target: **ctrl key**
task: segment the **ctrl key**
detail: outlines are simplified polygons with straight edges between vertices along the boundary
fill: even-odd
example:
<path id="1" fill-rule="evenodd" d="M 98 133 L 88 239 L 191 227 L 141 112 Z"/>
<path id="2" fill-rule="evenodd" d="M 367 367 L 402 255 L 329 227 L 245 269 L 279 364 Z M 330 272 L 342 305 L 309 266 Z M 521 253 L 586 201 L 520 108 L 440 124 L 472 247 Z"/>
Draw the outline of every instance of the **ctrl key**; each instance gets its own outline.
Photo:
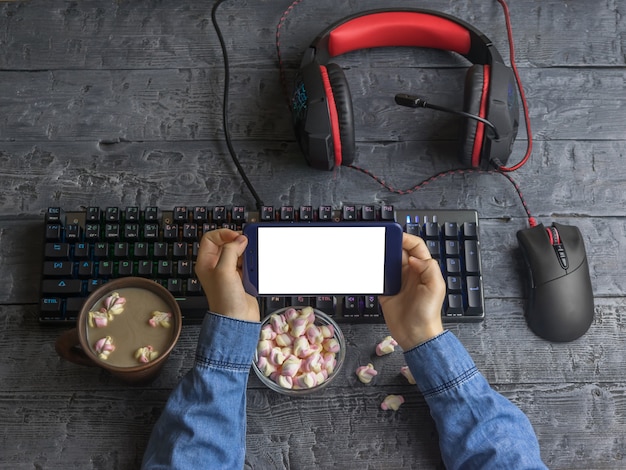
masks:
<path id="1" fill-rule="evenodd" d="M 57 297 L 46 297 L 41 299 L 40 308 L 41 313 L 39 318 L 43 321 L 56 321 L 61 320 L 64 314 L 63 304 L 63 300 Z"/>

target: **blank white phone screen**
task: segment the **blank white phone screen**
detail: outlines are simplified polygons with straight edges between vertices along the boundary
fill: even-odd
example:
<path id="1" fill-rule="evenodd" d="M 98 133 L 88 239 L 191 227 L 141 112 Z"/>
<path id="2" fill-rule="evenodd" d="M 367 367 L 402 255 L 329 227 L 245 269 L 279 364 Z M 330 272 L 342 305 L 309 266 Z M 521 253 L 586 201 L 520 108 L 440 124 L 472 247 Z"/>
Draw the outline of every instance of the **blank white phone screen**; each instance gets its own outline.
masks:
<path id="1" fill-rule="evenodd" d="M 321 294 L 382 294 L 384 289 L 385 241 L 385 227 L 356 227 L 331 226 L 327 227 L 258 227 L 258 294 L 308 295 Z"/>

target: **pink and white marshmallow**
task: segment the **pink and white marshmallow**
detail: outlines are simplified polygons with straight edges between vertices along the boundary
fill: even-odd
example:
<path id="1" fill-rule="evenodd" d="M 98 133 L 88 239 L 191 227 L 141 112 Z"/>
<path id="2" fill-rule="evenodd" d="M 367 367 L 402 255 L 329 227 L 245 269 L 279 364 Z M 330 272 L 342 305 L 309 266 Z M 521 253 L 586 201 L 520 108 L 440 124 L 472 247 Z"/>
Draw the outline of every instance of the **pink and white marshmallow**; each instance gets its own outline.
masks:
<path id="1" fill-rule="evenodd" d="M 279 314 L 272 314 L 270 318 L 270 324 L 277 335 L 287 332 L 289 328 L 289 326 L 284 316 Z"/>
<path id="2" fill-rule="evenodd" d="M 270 362 L 270 361 L 267 357 L 261 356 L 257 361 L 257 366 L 264 376 L 268 377 L 277 371 L 277 366 Z"/>
<path id="3" fill-rule="evenodd" d="M 356 369 L 356 374 L 360 381 L 365 384 L 369 384 L 378 373 L 375 369 L 372 363 L 369 363 L 365 366 L 361 366 Z"/>
<path id="4" fill-rule="evenodd" d="M 331 338 L 335 336 L 334 326 L 330 325 L 321 325 L 320 324 L 319 329 L 321 333 L 324 338 Z"/>
<path id="5" fill-rule="evenodd" d="M 293 354 L 287 358 L 283 363 L 281 369 L 281 375 L 293 377 L 299 372 L 302 364 L 302 360 Z"/>
<path id="6" fill-rule="evenodd" d="M 315 351 L 311 347 L 311 345 L 308 340 L 305 336 L 299 336 L 294 340 L 293 345 L 293 353 L 298 357 L 303 359 L 311 355 Z"/>
<path id="7" fill-rule="evenodd" d="M 289 376 L 281 375 L 279 375 L 276 380 L 276 383 L 280 386 L 287 389 L 292 389 L 294 384 L 293 381 L 293 377 Z"/>
<path id="8" fill-rule="evenodd" d="M 376 347 L 376 354 L 379 356 L 383 356 L 391 353 L 395 351 L 395 348 L 398 344 L 392 336 L 386 336 Z"/>
<path id="9" fill-rule="evenodd" d="M 257 352 L 258 356 L 268 356 L 272 350 L 274 346 L 274 343 L 270 340 L 260 340 L 257 345 Z"/>
<path id="10" fill-rule="evenodd" d="M 335 353 L 339 352 L 340 348 L 340 347 L 339 343 L 336 338 L 328 338 L 324 340 L 322 344 L 324 351 Z"/>
<path id="11" fill-rule="evenodd" d="M 320 344 L 323 342 L 324 338 L 323 334 L 319 326 L 313 324 L 308 326 L 305 332 L 306 336 L 308 340 L 311 344 Z"/>
<path id="12" fill-rule="evenodd" d="M 169 312 L 153 311 L 149 320 L 150 326 L 155 327 L 161 326 L 165 328 L 171 328 L 171 320 L 173 315 Z"/>
<path id="13" fill-rule="evenodd" d="M 281 348 L 277 347 L 273 347 L 267 356 L 267 360 L 272 364 L 276 366 L 281 366 L 289 355 L 284 352 Z"/>
<path id="14" fill-rule="evenodd" d="M 273 340 L 275 339 L 277 335 L 275 331 L 273 330 L 271 325 L 265 325 L 261 330 L 260 336 L 260 340 Z"/>
<path id="15" fill-rule="evenodd" d="M 287 346 L 291 346 L 293 343 L 294 338 L 290 334 L 285 332 L 277 335 L 275 341 L 277 345 L 283 347 Z"/>
<path id="16" fill-rule="evenodd" d="M 110 355 L 115 349 L 115 345 L 113 343 L 113 339 L 109 336 L 100 339 L 95 343 L 94 348 L 95 352 L 97 353 L 99 358 L 103 360 L 107 360 Z"/>
<path id="17" fill-rule="evenodd" d="M 155 350 L 152 346 L 149 345 L 144 347 L 139 348 L 135 353 L 135 357 L 138 361 L 142 363 L 146 363 L 150 362 L 154 360 L 159 356 L 159 352 Z"/>
<path id="18" fill-rule="evenodd" d="M 318 374 L 314 372 L 305 372 L 298 375 L 294 378 L 294 388 L 302 389 L 306 389 L 314 387 L 318 384 Z"/>
<path id="19" fill-rule="evenodd" d="M 88 322 L 90 327 L 102 328 L 107 326 L 110 318 L 110 314 L 108 314 L 104 308 L 99 311 L 90 311 L 88 314 Z"/>
<path id="20" fill-rule="evenodd" d="M 125 298 L 120 296 L 118 292 L 113 292 L 112 294 L 104 299 L 104 306 L 108 313 L 115 315 L 121 314 L 123 311 L 125 306 L 126 300 Z"/>
<path id="21" fill-rule="evenodd" d="M 405 400 L 403 396 L 399 395 L 392 395 L 385 396 L 385 398 L 381 404 L 381 409 L 386 411 L 388 410 L 397 411 L 402 404 L 403 404 Z"/>
<path id="22" fill-rule="evenodd" d="M 408 366 L 407 367 L 406 365 L 401 367 L 400 372 L 407 380 L 409 383 L 415 385 L 416 381 L 413 375 Z"/>

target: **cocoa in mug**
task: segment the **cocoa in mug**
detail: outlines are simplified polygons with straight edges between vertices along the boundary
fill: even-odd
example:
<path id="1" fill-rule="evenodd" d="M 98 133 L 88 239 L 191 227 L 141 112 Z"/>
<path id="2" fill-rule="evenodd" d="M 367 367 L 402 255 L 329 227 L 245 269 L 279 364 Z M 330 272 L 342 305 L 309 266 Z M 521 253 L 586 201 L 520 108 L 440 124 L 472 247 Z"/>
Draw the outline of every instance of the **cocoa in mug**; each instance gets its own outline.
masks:
<path id="1" fill-rule="evenodd" d="M 159 372 L 165 360 L 178 340 L 182 326 L 182 318 L 179 306 L 173 296 L 162 286 L 153 281 L 141 278 L 128 277 L 110 281 L 99 288 L 87 299 L 79 315 L 76 328 L 61 335 L 56 341 L 56 349 L 60 356 L 74 363 L 91 366 L 98 366 L 129 383 L 142 383 L 153 379 Z"/>

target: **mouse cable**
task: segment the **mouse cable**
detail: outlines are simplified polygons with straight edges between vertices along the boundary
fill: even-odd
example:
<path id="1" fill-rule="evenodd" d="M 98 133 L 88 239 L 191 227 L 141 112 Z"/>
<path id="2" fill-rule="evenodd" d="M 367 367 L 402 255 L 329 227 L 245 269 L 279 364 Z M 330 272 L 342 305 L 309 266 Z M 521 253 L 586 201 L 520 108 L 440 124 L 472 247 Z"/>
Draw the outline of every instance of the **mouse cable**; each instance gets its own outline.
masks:
<path id="1" fill-rule="evenodd" d="M 217 0 L 212 9 L 211 16 L 213 25 L 219 40 L 223 56 L 224 74 L 224 84 L 222 112 L 223 122 L 223 128 L 225 139 L 231 158 L 244 182 L 255 200 L 257 208 L 260 212 L 263 203 L 246 174 L 240 163 L 239 159 L 233 146 L 229 128 L 229 118 L 228 120 L 229 108 L 228 104 L 229 98 L 229 92 L 230 70 L 227 48 L 216 18 L 216 13 L 218 8 L 225 0 Z"/>
<path id="2" fill-rule="evenodd" d="M 281 44 L 281 32 L 287 18 L 292 11 L 302 0 L 294 0 L 282 14 L 276 27 L 275 38 L 275 46 L 279 71 L 279 77 L 284 96 L 286 100 L 287 106 L 291 111 L 292 106 L 289 92 L 284 64 L 280 46 Z"/>
<path id="3" fill-rule="evenodd" d="M 515 60 L 515 51 L 509 10 L 505 0 L 497 0 L 502 7 L 504 15 L 507 33 L 509 48 L 509 59 L 511 67 L 513 71 L 521 101 L 527 136 L 527 148 L 524 157 L 516 164 L 510 167 L 506 167 L 498 163 L 498 170 L 502 172 L 512 172 L 522 167 L 529 159 L 531 155 L 533 143 L 530 120 L 528 105 Z"/>
<path id="4" fill-rule="evenodd" d="M 528 223 L 531 227 L 535 227 L 538 223 L 536 219 L 532 216 L 520 187 L 511 175 L 498 169 L 491 170 L 471 169 L 455 169 L 442 171 L 424 180 L 410 188 L 406 189 L 398 189 L 390 185 L 379 177 L 367 170 L 353 165 L 347 166 L 365 174 L 373 179 L 390 192 L 400 195 L 407 195 L 422 189 L 435 181 L 453 175 L 478 174 L 498 174 L 503 176 L 513 185 L 527 216 Z"/>

